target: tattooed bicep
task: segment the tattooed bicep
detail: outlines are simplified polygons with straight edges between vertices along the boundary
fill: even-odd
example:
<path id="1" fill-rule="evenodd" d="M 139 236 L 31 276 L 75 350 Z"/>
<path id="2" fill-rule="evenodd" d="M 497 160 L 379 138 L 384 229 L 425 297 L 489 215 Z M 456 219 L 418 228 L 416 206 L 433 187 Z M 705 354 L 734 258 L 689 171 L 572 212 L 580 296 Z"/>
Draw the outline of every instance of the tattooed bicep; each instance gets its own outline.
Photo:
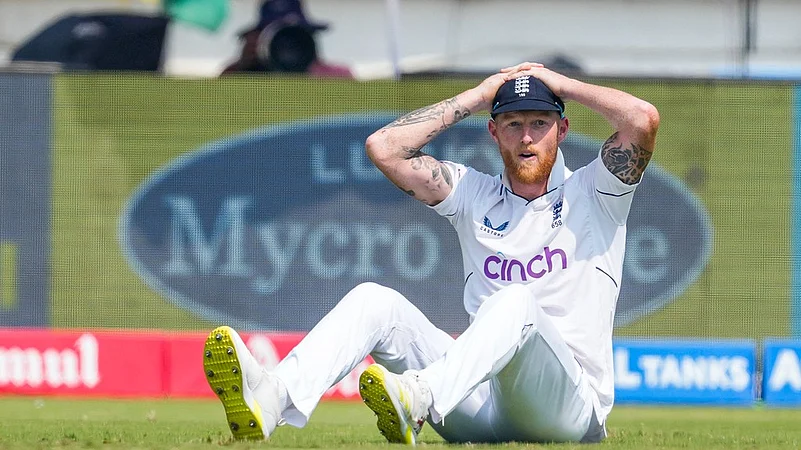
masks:
<path id="1" fill-rule="evenodd" d="M 606 168 L 619 179 L 627 184 L 635 184 L 639 182 L 645 169 L 649 162 L 652 156 L 652 150 L 647 149 L 643 146 L 622 138 L 619 132 L 616 132 L 604 143 L 601 152 L 601 158 Z"/>
<path id="2" fill-rule="evenodd" d="M 450 173 L 447 168 L 441 162 L 429 155 L 421 152 L 419 152 L 409 159 L 409 164 L 414 171 L 418 171 L 420 179 L 427 183 L 430 187 L 438 187 L 443 183 L 452 187 L 452 181 Z"/>
<path id="3" fill-rule="evenodd" d="M 389 176 L 390 180 L 404 192 L 430 206 L 435 205 L 447 197 L 453 187 L 453 178 L 447 166 L 432 156 L 418 150 L 406 149 L 408 156 L 401 164 L 393 176 Z"/>

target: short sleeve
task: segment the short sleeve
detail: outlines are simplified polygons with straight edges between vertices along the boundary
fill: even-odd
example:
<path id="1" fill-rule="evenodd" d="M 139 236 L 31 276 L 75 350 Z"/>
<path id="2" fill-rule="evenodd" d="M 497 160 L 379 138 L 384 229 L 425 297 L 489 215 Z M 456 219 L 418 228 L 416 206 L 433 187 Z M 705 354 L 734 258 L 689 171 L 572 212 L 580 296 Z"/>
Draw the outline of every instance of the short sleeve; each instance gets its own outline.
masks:
<path id="1" fill-rule="evenodd" d="M 632 203 L 635 190 L 639 184 L 630 185 L 625 183 L 609 171 L 603 163 L 600 156 L 594 160 L 589 164 L 588 173 L 593 174 L 593 181 L 594 195 L 601 207 L 614 222 L 619 225 L 625 224 Z"/>
<path id="2" fill-rule="evenodd" d="M 470 183 L 463 183 L 464 178 L 466 177 L 470 169 L 463 165 L 448 161 L 441 162 L 450 173 L 453 185 L 450 193 L 443 201 L 431 208 L 440 215 L 446 218 L 454 225 L 457 221 L 459 216 L 459 212 L 463 210 L 462 206 L 465 198 L 471 194 L 464 192 L 468 189 L 464 186 Z"/>

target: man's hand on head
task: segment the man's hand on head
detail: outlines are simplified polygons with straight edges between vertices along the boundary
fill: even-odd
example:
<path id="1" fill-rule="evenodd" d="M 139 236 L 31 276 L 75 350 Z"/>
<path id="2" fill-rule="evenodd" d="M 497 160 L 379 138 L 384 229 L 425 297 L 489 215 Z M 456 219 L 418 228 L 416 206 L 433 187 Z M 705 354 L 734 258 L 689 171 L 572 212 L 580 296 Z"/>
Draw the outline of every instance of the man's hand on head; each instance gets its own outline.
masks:
<path id="1" fill-rule="evenodd" d="M 507 75 L 507 80 L 517 78 L 523 76 L 532 76 L 539 79 L 556 95 L 565 101 L 570 99 L 568 84 L 576 81 L 551 70 L 538 63 L 525 62 L 520 64 L 502 69 L 501 73 Z"/>
<path id="2" fill-rule="evenodd" d="M 512 75 L 518 72 L 528 70 L 534 68 L 541 68 L 545 66 L 541 63 L 529 62 L 524 62 L 519 64 L 501 69 L 500 73 L 505 73 L 509 75 Z M 509 78 L 514 78 L 513 76 Z"/>
<path id="3" fill-rule="evenodd" d="M 492 107 L 492 102 L 498 90 L 509 78 L 505 73 L 497 73 L 488 77 L 479 84 L 475 89 L 478 94 L 481 98 L 481 102 L 479 108 L 481 110 L 491 111 Z"/>

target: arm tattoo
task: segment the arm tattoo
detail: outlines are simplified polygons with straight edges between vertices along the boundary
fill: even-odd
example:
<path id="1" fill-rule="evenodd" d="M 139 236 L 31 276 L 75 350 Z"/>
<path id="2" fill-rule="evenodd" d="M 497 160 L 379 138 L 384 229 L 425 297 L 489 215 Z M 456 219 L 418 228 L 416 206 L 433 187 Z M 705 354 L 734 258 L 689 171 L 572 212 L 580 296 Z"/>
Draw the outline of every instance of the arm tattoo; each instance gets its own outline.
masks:
<path id="1" fill-rule="evenodd" d="M 401 151 L 403 159 L 407 159 L 408 160 L 416 157 L 423 154 L 419 148 L 407 146 L 403 146 L 402 148 L 401 146 Z"/>
<path id="2" fill-rule="evenodd" d="M 615 132 L 603 145 L 601 152 L 602 161 L 608 170 L 623 182 L 630 185 L 639 182 L 646 167 L 652 156 L 652 151 L 636 143 L 619 141 L 619 133 Z"/>
<path id="3" fill-rule="evenodd" d="M 440 125 L 426 136 L 429 140 L 436 136 L 450 126 L 470 116 L 470 110 L 461 106 L 455 98 L 451 98 L 432 105 L 421 108 L 407 114 L 397 119 L 383 128 L 393 128 L 435 121 Z M 450 123 L 446 120 L 449 110 L 452 114 Z"/>
<path id="4" fill-rule="evenodd" d="M 411 167 L 415 170 L 423 170 L 430 171 L 431 175 L 431 181 L 436 182 L 436 184 L 443 182 L 452 188 L 453 184 L 451 175 L 448 169 L 439 161 L 429 155 L 422 152 L 418 151 L 416 155 L 410 159 Z"/>
<path id="5" fill-rule="evenodd" d="M 419 125 L 420 127 L 401 134 L 410 134 L 413 138 L 406 140 L 406 145 L 400 146 L 397 156 L 404 160 L 401 164 L 409 164 L 412 170 L 419 171 L 421 177 L 414 176 L 416 187 L 414 191 L 407 186 L 402 186 L 401 180 L 393 177 L 390 178 L 399 188 L 407 194 L 430 205 L 434 204 L 427 200 L 428 193 L 442 192 L 448 187 L 453 188 L 453 180 L 448 168 L 435 158 L 421 151 L 423 146 L 452 125 L 470 116 L 470 110 L 460 105 L 455 97 L 430 106 L 424 107 L 400 117 L 383 128 L 382 132 L 388 132 L 388 129 Z M 427 132 L 426 136 L 422 139 L 422 134 Z M 418 196 L 415 191 L 423 192 Z"/>
<path id="6" fill-rule="evenodd" d="M 426 184 L 429 189 L 438 190 L 442 189 L 444 183 L 453 188 L 453 180 L 448 168 L 443 164 L 431 156 L 419 150 L 413 152 L 409 149 L 404 149 L 408 156 L 407 159 L 412 169 L 422 171 L 426 174 Z M 417 198 L 414 190 L 406 188 L 396 183 L 397 187 L 412 197 Z"/>
<path id="7" fill-rule="evenodd" d="M 440 171 L 445 182 L 451 187 L 453 187 L 453 182 L 450 171 L 445 166 L 444 164 L 440 163 Z"/>

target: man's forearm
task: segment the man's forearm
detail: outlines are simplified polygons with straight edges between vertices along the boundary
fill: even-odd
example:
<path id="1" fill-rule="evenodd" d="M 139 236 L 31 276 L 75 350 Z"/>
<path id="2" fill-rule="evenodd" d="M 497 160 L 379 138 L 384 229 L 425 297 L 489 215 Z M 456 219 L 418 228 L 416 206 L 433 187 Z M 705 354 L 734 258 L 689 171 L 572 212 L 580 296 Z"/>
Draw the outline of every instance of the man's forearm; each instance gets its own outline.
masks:
<path id="1" fill-rule="evenodd" d="M 400 157 L 406 159 L 413 157 L 418 151 L 446 129 L 485 107 L 482 103 L 481 97 L 472 90 L 468 90 L 454 97 L 429 106 L 424 107 L 407 114 L 386 125 L 371 137 L 382 140 L 383 145 L 378 146 L 383 157 Z"/>
<path id="2" fill-rule="evenodd" d="M 506 75 L 501 72 L 490 76 L 474 88 L 465 91 L 454 97 L 417 110 L 403 116 L 370 135 L 365 142 L 366 153 L 379 170 L 391 181 L 402 190 L 416 199 L 430 206 L 436 205 L 449 195 L 453 186 L 451 174 L 447 166 L 432 156 L 424 153 L 420 150 L 446 129 L 475 113 L 489 109 L 492 100 L 499 86 L 504 82 Z"/>
<path id="3" fill-rule="evenodd" d="M 563 100 L 572 100 L 589 108 L 603 116 L 616 131 L 637 135 L 643 133 L 647 134 L 653 131 L 653 106 L 647 102 L 627 93 L 614 89 L 582 82 L 577 80 L 572 80 L 563 86 L 562 96 Z"/>
<path id="4" fill-rule="evenodd" d="M 655 139 L 660 120 L 658 112 L 653 105 L 630 94 L 617 90 L 585 83 L 575 80 L 571 80 L 563 86 L 563 97 L 584 105 L 603 116 L 612 126 L 615 131 L 603 145 L 601 151 L 601 159 L 608 170 L 626 184 L 637 184 L 641 179 L 642 175 L 652 156 L 655 146 Z"/>

